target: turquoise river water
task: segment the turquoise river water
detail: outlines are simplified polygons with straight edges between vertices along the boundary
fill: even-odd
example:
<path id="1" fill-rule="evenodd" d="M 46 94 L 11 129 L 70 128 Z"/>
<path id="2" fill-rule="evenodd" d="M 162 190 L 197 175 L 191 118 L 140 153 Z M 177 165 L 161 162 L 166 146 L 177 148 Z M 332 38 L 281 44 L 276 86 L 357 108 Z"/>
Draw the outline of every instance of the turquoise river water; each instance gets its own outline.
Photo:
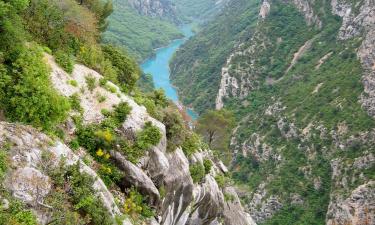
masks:
<path id="1" fill-rule="evenodd" d="M 173 55 L 178 49 L 181 45 L 185 43 L 188 39 L 194 35 L 191 28 L 191 25 L 184 25 L 181 29 L 185 37 L 182 39 L 175 40 L 165 47 L 156 50 L 156 55 L 146 60 L 141 66 L 142 70 L 146 73 L 152 75 L 154 83 L 156 88 L 160 88 L 164 90 L 167 97 L 176 103 L 176 104 L 181 105 L 179 101 L 178 94 L 175 88 L 171 83 L 170 78 L 170 73 L 169 62 Z M 194 120 L 196 120 L 198 116 L 195 112 L 190 109 L 185 110 L 189 116 Z"/>

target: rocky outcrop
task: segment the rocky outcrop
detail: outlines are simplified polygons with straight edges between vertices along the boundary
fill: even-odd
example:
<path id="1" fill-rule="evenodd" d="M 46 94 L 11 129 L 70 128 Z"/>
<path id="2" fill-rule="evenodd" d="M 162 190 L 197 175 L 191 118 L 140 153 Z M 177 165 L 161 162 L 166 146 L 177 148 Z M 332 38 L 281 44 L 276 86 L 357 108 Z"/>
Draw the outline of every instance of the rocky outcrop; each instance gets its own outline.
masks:
<path id="1" fill-rule="evenodd" d="M 143 170 L 136 166 L 132 163 L 126 160 L 125 157 L 118 152 L 112 150 L 110 153 L 112 160 L 117 167 L 124 172 L 124 177 L 121 182 L 122 188 L 131 188 L 132 186 L 136 188 L 143 194 L 150 197 L 150 201 L 152 205 L 157 205 L 160 199 L 160 195 L 158 190 L 155 186 L 151 179 L 147 176 Z"/>
<path id="2" fill-rule="evenodd" d="M 176 7 L 172 1 L 166 0 L 128 0 L 130 6 L 137 10 L 139 14 L 147 16 L 170 20 L 175 23 L 179 23 L 181 22 L 178 16 L 177 17 L 177 12 Z"/>
<path id="3" fill-rule="evenodd" d="M 212 159 L 211 151 L 199 152 L 188 159 L 180 148 L 172 152 L 166 152 L 167 143 L 165 125 L 149 116 L 145 107 L 138 105 L 129 97 L 123 94 L 115 84 L 108 82 L 117 92 L 113 93 L 98 84 L 103 77 L 96 72 L 82 65 L 75 65 L 71 75 L 67 74 L 56 64 L 51 56 L 46 55 L 46 59 L 52 70 L 51 77 L 54 87 L 63 95 L 68 97 L 77 94 L 81 102 L 84 123 L 88 124 L 101 122 L 104 118 L 101 112 L 103 109 L 110 110 L 121 102 L 127 102 L 132 109 L 125 122 L 118 128 L 117 132 L 127 138 L 133 139 L 138 131 L 142 130 L 146 122 L 150 122 L 161 130 L 162 137 L 159 143 L 148 150 L 145 155 L 136 163 L 129 162 L 122 153 L 115 151 L 110 151 L 110 159 L 125 175 L 119 185 L 122 190 L 133 186 L 148 199 L 150 204 L 157 210 L 157 218 L 151 223 L 164 225 L 201 224 L 208 224 L 223 218 L 224 202 L 223 192 L 214 179 L 215 174 L 228 172 L 226 168 L 221 161 L 215 159 L 214 167 L 211 174 L 207 175 L 202 183 L 194 184 L 189 171 L 190 163 L 203 163 L 204 158 Z M 86 80 L 88 76 L 95 79 L 97 84 L 90 92 Z M 97 95 L 107 96 L 105 102 L 98 102 Z M 242 208 L 238 208 L 238 213 L 246 215 Z M 165 196 L 161 196 L 160 188 L 165 189 Z M 77 85 L 71 85 L 73 79 Z M 228 221 L 228 225 L 235 224 Z M 238 218 L 230 217 L 234 220 Z M 252 224 L 246 222 L 243 224 Z"/>
<path id="4" fill-rule="evenodd" d="M 58 165 L 60 159 L 64 158 L 66 165 L 71 165 L 79 163 L 81 172 L 87 173 L 95 179 L 94 188 L 98 197 L 102 200 L 103 204 L 113 216 L 122 215 L 116 203 L 113 196 L 104 183 L 98 176 L 95 171 L 86 165 L 65 145 L 59 141 L 55 142 L 45 135 L 30 127 L 2 122 L 0 122 L 0 146 L 6 145 L 10 146 L 9 154 L 11 159 L 11 169 L 8 173 L 4 182 L 5 187 L 17 198 L 31 206 L 38 207 L 46 207 L 43 201 L 45 196 L 52 190 L 49 177 L 46 172 L 53 167 Z M 49 212 L 38 210 L 36 213 L 39 220 L 42 224 L 46 224 L 49 220 Z M 42 155 L 46 153 L 50 154 L 51 159 L 46 161 Z"/>
<path id="5" fill-rule="evenodd" d="M 310 1 L 306 0 L 293 0 L 293 3 L 296 7 L 304 16 L 306 21 L 309 26 L 314 25 L 319 29 L 323 28 L 322 27 L 322 23 L 321 21 L 314 11 Z"/>
<path id="6" fill-rule="evenodd" d="M 259 16 L 263 19 L 265 19 L 268 15 L 270 12 L 270 7 L 271 7 L 270 3 L 266 0 L 264 0 L 262 4 L 259 12 Z"/>
<path id="7" fill-rule="evenodd" d="M 364 69 L 363 79 L 362 80 L 364 87 L 364 92 L 361 98 L 362 106 L 367 110 L 368 114 L 374 117 L 375 115 L 375 3 L 371 0 L 365 0 L 363 3 L 354 5 L 342 0 L 332 0 L 331 3 L 332 9 L 332 13 L 342 17 L 343 21 L 338 36 L 339 39 L 344 40 L 352 38 L 361 35 L 363 40 L 361 45 L 357 52 L 358 58 L 360 59 Z"/>
<path id="8" fill-rule="evenodd" d="M 375 181 L 371 181 L 359 186 L 354 190 L 350 194 L 346 199 L 341 199 L 336 202 L 331 202 L 329 206 L 329 210 L 327 214 L 327 225 L 344 224 L 358 225 L 362 225 L 369 224 L 367 225 L 375 224 L 375 220 L 374 216 L 375 212 L 375 206 L 373 201 L 375 198 Z"/>
<path id="9" fill-rule="evenodd" d="M 229 225 L 233 224 L 240 225 L 256 225 L 256 224 L 248 213 L 245 212 L 241 204 L 238 196 L 237 193 L 233 187 L 226 187 L 225 190 L 225 195 L 230 196 L 228 197 L 233 199 L 224 203 L 224 210 L 223 214 L 224 219 L 224 223 Z"/>

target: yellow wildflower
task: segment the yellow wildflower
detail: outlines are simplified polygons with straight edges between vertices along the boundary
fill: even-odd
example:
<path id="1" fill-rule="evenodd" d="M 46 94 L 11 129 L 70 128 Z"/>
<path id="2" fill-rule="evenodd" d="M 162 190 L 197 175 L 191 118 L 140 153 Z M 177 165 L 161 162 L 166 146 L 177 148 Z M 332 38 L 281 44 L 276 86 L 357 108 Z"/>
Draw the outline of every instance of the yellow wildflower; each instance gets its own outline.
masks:
<path id="1" fill-rule="evenodd" d="M 98 151 L 96 153 L 97 156 L 101 157 L 105 154 L 104 153 L 102 149 L 98 149 Z"/>

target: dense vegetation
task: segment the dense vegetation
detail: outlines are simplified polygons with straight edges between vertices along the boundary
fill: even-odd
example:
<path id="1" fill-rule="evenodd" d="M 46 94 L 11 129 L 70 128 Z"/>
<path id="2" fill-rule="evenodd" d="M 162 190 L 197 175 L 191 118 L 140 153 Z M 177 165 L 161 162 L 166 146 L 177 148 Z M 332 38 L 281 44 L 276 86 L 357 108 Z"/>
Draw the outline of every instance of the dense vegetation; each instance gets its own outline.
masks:
<path id="1" fill-rule="evenodd" d="M 221 73 L 221 68 L 225 63 L 236 42 L 242 37 L 246 38 L 251 29 L 256 24 L 258 8 L 256 7 L 258 1 L 235 0 L 227 7 L 213 20 L 195 36 L 184 44 L 178 51 L 171 62 L 171 77 L 172 81 L 179 89 L 181 100 L 187 105 L 192 105 L 196 112 L 202 113 L 205 109 L 214 107 L 216 95 L 219 85 L 219 80 Z"/>
<path id="2" fill-rule="evenodd" d="M 362 69 L 355 53 L 360 43 L 360 38 L 354 38 L 347 41 L 337 41 L 337 34 L 342 20 L 331 14 L 330 3 L 323 1 L 316 1 L 312 4 L 323 24 L 321 29 L 307 25 L 303 16 L 293 4 L 277 1 L 271 1 L 271 11 L 265 20 L 258 20 L 259 2 L 234 0 L 229 7 L 197 35 L 185 44 L 172 61 L 172 78 L 179 89 L 185 103 L 193 105 L 197 111 L 202 112 L 213 107 L 219 84 L 221 68 L 234 50 L 256 49 L 251 53 L 233 57 L 229 71 L 232 76 L 238 78 L 244 74 L 251 79 L 252 88 L 248 96 L 241 98 L 231 96 L 225 99 L 226 108 L 233 111 L 238 121 L 231 149 L 238 153 L 232 163 L 233 177 L 237 184 L 253 193 L 265 185 L 266 197 L 276 196 L 283 206 L 271 217 L 258 224 L 324 224 L 331 193 L 338 193 L 346 197 L 356 186 L 374 178 L 365 171 L 362 177 L 346 174 L 350 180 L 347 188 L 335 186 L 331 179 L 331 160 L 337 159 L 341 162 L 353 162 L 355 158 L 373 152 L 373 148 L 363 140 L 351 141 L 350 137 L 357 137 L 362 133 L 369 132 L 374 126 L 374 120 L 362 109 L 358 100 L 363 90 L 361 82 Z M 309 39 L 312 45 L 296 63 L 288 70 L 294 55 Z M 251 204 L 252 194 L 243 197 L 244 204 Z M 303 203 L 294 203 L 292 196 L 299 196 Z M 340 133 L 343 126 L 346 132 L 336 137 L 332 134 Z M 326 55 L 330 56 L 320 65 L 319 60 Z M 303 129 L 310 126 L 309 134 L 302 133 Z M 261 205 L 252 206 L 252 211 L 257 211 Z M 271 113 L 264 113 L 272 107 L 277 108 Z M 338 147 L 338 143 L 344 143 L 348 141 L 345 147 Z M 195 174 L 200 174 L 198 169 L 194 168 Z"/>
<path id="3" fill-rule="evenodd" d="M 154 49 L 167 45 L 173 39 L 181 38 L 182 35 L 178 28 L 173 24 L 167 21 L 156 18 L 153 18 L 141 15 L 128 4 L 127 1 L 115 0 L 113 2 L 115 11 L 109 18 L 110 24 L 104 36 L 104 41 L 127 49 L 129 53 L 139 61 L 143 60 L 153 54 Z"/>
<path id="4" fill-rule="evenodd" d="M 202 20 L 206 20 L 212 18 L 223 5 L 224 3 L 222 2 L 218 4 L 216 0 L 174 0 L 174 2 L 177 7 L 177 9 L 183 20 L 187 22 L 189 22 L 197 20 L 201 21 Z"/>

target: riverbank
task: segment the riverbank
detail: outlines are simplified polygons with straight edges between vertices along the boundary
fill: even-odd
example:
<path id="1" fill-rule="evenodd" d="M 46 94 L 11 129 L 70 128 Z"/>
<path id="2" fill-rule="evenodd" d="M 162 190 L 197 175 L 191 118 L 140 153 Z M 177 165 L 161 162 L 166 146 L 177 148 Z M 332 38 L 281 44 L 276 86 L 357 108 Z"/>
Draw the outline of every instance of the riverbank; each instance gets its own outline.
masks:
<path id="1" fill-rule="evenodd" d="M 198 116 L 193 110 L 188 108 L 182 104 L 179 100 L 177 89 L 171 84 L 170 77 L 170 73 L 169 62 L 173 55 L 179 48 L 183 44 L 191 37 L 194 35 L 191 24 L 185 25 L 180 28 L 185 37 L 181 39 L 177 39 L 173 41 L 167 46 L 156 50 L 155 56 L 151 57 L 145 61 L 141 65 L 142 70 L 147 74 L 151 74 L 156 88 L 160 88 L 164 90 L 167 97 L 174 102 L 178 106 L 180 110 L 184 110 L 190 116 L 192 120 L 197 120 Z"/>

